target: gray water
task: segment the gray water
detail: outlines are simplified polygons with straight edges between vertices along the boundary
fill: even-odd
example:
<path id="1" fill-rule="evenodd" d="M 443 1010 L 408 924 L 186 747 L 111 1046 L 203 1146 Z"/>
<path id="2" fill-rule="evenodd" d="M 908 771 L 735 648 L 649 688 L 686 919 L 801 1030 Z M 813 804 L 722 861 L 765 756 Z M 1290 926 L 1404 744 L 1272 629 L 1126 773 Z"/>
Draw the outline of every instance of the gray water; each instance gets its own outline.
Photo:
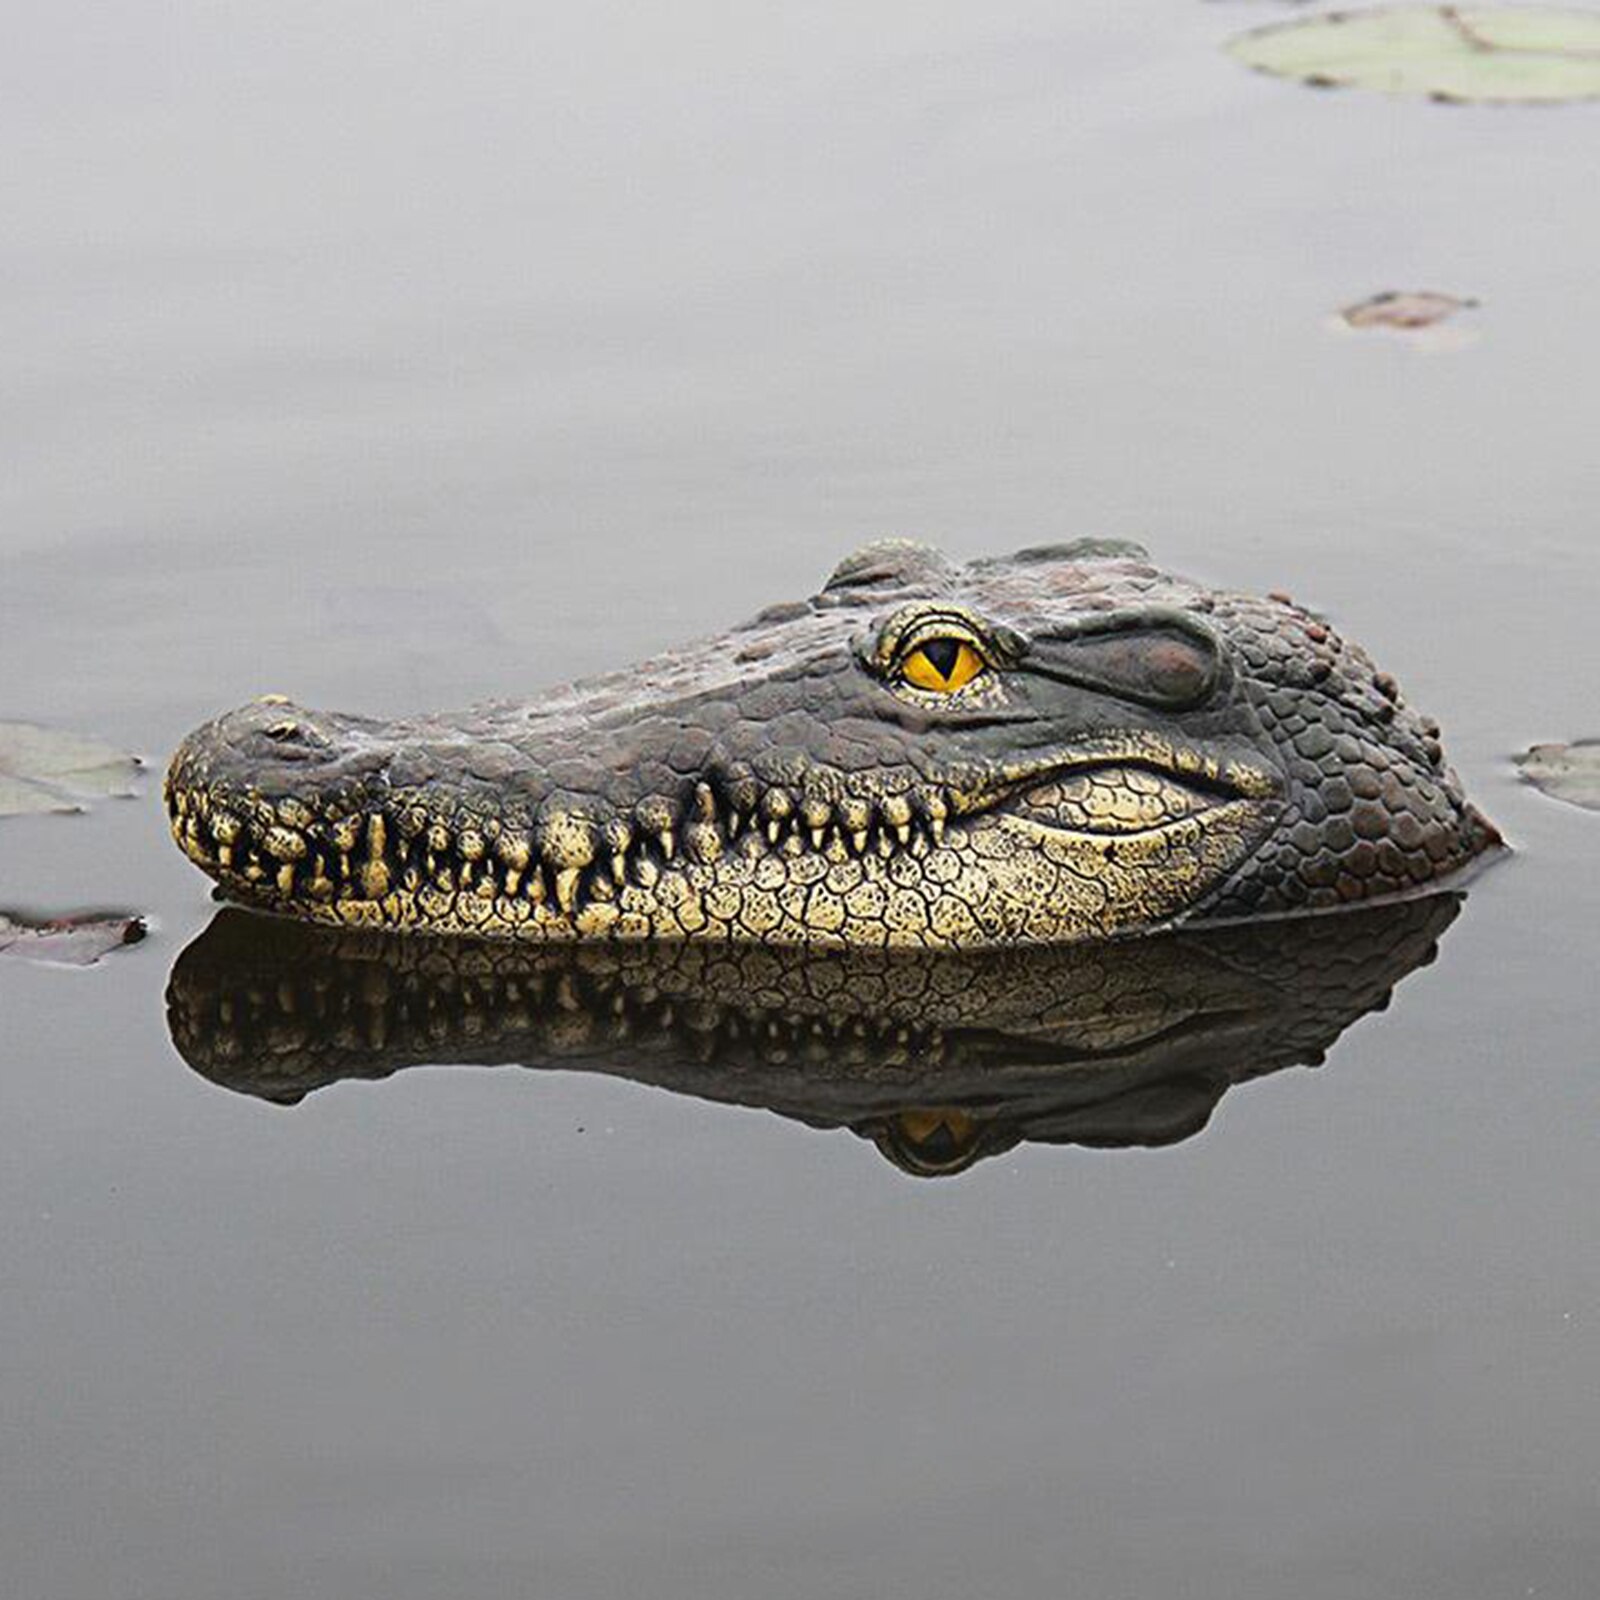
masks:
<path id="1" fill-rule="evenodd" d="M 1306 1600 L 1577 1600 L 1600 1590 L 1599 1075 L 1593 1047 L 1597 820 L 1519 787 L 1506 758 L 1531 741 L 1592 733 L 1600 303 L 1599 106 L 1503 112 L 1312 92 L 1243 73 L 1216 46 L 1278 11 L 1248 3 L 719 6 L 157 5 L 10 7 L 0 87 L 4 147 L 0 712 L 95 731 L 161 759 L 191 723 L 259 691 L 380 713 L 513 693 L 617 663 L 812 588 L 853 543 L 909 532 L 966 555 L 1085 533 L 1142 538 L 1173 568 L 1322 605 L 1438 716 L 1468 788 L 1519 849 L 1477 885 L 1435 962 L 1346 1035 L 1321 1071 L 1287 1071 L 1231 1092 L 1204 1134 L 1162 1151 L 1022 1147 L 942 1183 L 907 1179 L 854 1137 L 589 1074 L 419 1070 L 274 1107 L 196 1077 L 169 1044 L 161 1003 L 168 967 L 212 913 L 204 882 L 167 843 L 154 793 L 83 816 L 0 823 L 0 904 L 144 910 L 153 936 L 89 972 L 0 964 L 0 1594 L 20 1600 L 415 1600 L 436 1596 Z M 1328 330 L 1335 308 L 1386 287 L 1475 294 L 1478 343 L 1445 355 Z"/>

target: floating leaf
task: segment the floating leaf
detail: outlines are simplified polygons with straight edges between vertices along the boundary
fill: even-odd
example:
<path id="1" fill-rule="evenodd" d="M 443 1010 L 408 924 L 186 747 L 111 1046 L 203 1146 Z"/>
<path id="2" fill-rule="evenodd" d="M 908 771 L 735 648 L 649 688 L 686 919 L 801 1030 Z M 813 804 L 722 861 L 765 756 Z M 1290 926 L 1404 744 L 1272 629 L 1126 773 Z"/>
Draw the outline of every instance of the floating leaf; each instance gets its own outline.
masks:
<path id="1" fill-rule="evenodd" d="M 1341 309 L 1330 323 L 1334 331 L 1342 334 L 1375 333 L 1428 352 L 1445 352 L 1464 348 L 1477 341 L 1477 330 L 1453 320 L 1458 312 L 1477 307 L 1478 300 L 1437 291 L 1388 291 L 1378 293 Z"/>
<path id="2" fill-rule="evenodd" d="M 1342 309 L 1340 315 L 1349 326 L 1356 328 L 1378 327 L 1411 330 L 1428 328 L 1444 320 L 1460 310 L 1477 306 L 1477 300 L 1434 291 L 1384 291 Z"/>
<path id="3" fill-rule="evenodd" d="M 140 760 L 100 741 L 24 722 L 0 721 L 0 816 L 83 810 L 90 800 L 134 794 Z"/>
<path id="4" fill-rule="evenodd" d="M 113 950 L 142 940 L 147 929 L 141 918 L 124 914 L 81 914 L 36 921 L 14 912 L 0 912 L 0 960 L 16 959 L 76 966 L 91 966 Z"/>
<path id="5" fill-rule="evenodd" d="M 1354 87 L 1454 102 L 1513 103 L 1556 103 L 1600 96 L 1600 12 L 1549 7 L 1401 5 L 1353 11 L 1337 11 L 1255 29 L 1231 40 L 1226 47 L 1234 57 L 1252 68 L 1317 87 Z"/>
<path id="6" fill-rule="evenodd" d="M 1548 795 L 1586 809 L 1600 810 L 1600 740 L 1581 740 L 1568 745 L 1551 743 L 1536 745 L 1516 760 L 1522 776 Z"/>

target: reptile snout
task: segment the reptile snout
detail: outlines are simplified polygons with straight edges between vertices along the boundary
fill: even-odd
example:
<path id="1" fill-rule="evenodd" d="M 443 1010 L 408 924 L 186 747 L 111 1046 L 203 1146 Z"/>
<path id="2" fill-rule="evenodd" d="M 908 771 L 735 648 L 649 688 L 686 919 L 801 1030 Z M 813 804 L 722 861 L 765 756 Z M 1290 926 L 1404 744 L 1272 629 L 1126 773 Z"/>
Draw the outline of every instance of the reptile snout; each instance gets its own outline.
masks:
<path id="1" fill-rule="evenodd" d="M 169 768 L 169 787 L 247 789 L 271 794 L 281 786 L 301 790 L 324 772 L 348 775 L 357 746 L 351 719 L 314 711 L 273 695 L 231 711 L 194 730 L 180 745 Z"/>
<path id="2" fill-rule="evenodd" d="M 332 731 L 321 724 L 315 713 L 276 698 L 255 702 L 219 718 L 211 727 L 217 752 L 249 764 L 255 772 L 278 763 L 298 769 L 330 760 L 338 751 Z"/>
<path id="3" fill-rule="evenodd" d="M 209 872 L 229 874 L 248 885 L 271 883 L 286 895 L 299 883 L 312 893 L 330 897 L 337 886 L 317 845 L 338 842 L 347 855 L 365 824 L 364 808 L 374 783 L 380 780 L 389 755 L 379 722 L 309 710 L 278 696 L 268 696 L 222 715 L 192 732 L 177 749 L 166 775 L 165 798 L 174 837 L 190 858 Z"/>

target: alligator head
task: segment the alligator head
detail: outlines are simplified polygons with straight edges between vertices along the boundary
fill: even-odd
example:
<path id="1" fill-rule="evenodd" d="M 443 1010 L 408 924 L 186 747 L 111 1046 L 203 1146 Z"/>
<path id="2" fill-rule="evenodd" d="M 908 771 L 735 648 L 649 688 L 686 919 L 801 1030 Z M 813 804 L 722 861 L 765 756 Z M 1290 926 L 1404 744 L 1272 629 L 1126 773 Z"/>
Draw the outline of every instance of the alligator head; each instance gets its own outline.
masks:
<path id="1" fill-rule="evenodd" d="M 1107 937 L 1187 921 L 1313 910 L 1418 892 L 1497 842 L 1444 763 L 1436 726 L 1405 707 L 1392 680 L 1318 617 L 1284 600 L 1213 592 L 1157 571 L 1137 547 L 1085 541 L 960 565 L 925 547 L 892 540 L 856 552 L 810 600 L 769 608 L 743 627 L 633 667 L 526 700 L 392 722 L 312 711 L 274 696 L 219 718 L 191 734 L 173 758 L 165 788 L 174 834 L 187 855 L 241 901 L 327 923 L 528 939 L 683 937 L 855 946 L 971 947 Z"/>

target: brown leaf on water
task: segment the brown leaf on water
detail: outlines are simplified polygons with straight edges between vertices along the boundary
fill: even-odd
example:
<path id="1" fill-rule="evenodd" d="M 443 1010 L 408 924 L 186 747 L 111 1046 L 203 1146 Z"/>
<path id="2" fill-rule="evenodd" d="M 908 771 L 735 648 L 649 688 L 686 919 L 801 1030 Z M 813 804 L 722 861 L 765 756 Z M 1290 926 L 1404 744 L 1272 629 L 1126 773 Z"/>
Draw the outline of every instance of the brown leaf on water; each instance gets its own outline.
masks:
<path id="1" fill-rule="evenodd" d="M 1432 291 L 1383 291 L 1342 309 L 1339 314 L 1347 325 L 1353 328 L 1382 328 L 1411 331 L 1432 327 L 1464 309 L 1475 308 L 1479 303 L 1476 299 Z"/>
<path id="2" fill-rule="evenodd" d="M 0 721 L 0 816 L 85 810 L 92 800 L 133 795 L 142 765 L 138 758 L 98 740 L 22 721 Z"/>
<path id="3" fill-rule="evenodd" d="M 122 946 L 140 941 L 147 930 L 142 918 L 124 913 L 87 913 L 37 920 L 16 912 L 0 911 L 0 961 L 12 959 L 81 967 L 91 965 Z"/>
<path id="4" fill-rule="evenodd" d="M 1546 794 L 1585 809 L 1600 810 L 1600 740 L 1580 740 L 1570 744 L 1550 743 L 1535 745 L 1515 760 L 1523 777 Z"/>

